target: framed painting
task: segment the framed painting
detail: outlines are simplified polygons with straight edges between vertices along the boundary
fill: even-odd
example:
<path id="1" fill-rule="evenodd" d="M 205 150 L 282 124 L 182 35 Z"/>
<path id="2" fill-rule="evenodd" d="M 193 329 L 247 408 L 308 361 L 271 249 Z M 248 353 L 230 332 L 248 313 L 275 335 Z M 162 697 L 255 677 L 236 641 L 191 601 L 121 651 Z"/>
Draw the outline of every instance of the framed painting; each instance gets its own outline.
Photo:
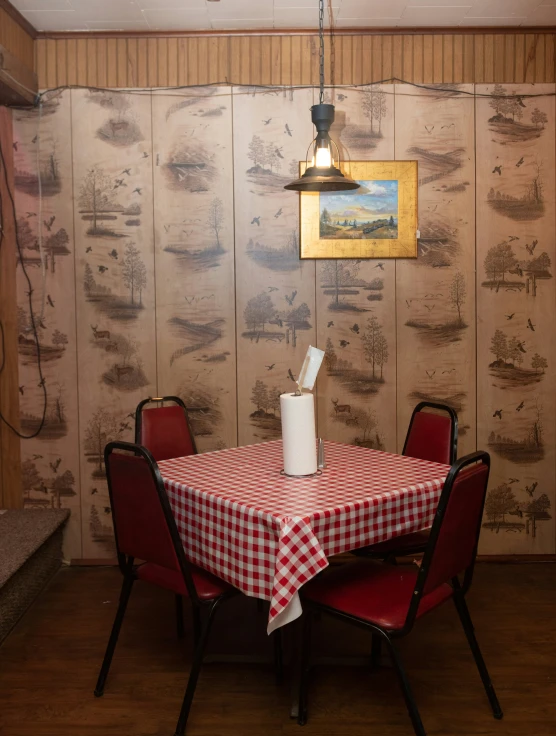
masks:
<path id="1" fill-rule="evenodd" d="M 306 259 L 417 258 L 417 228 L 418 172 L 417 161 L 361 161 L 349 163 L 349 176 L 360 184 L 360 189 L 344 192 L 301 192 L 300 197 L 300 258 Z M 300 162 L 300 172 L 304 173 L 306 162 Z"/>

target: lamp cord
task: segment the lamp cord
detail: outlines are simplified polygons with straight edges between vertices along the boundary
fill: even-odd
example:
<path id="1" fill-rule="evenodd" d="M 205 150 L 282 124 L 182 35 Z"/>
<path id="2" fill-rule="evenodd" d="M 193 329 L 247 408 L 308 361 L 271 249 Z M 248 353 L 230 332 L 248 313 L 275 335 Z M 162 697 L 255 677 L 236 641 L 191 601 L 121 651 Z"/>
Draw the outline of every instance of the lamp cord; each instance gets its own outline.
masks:
<path id="1" fill-rule="evenodd" d="M 334 15 L 334 10 L 332 6 L 333 0 L 328 0 L 328 12 L 329 34 L 330 58 L 330 80 L 329 84 L 333 89 L 335 86 L 335 38 Z M 334 97 L 334 93 L 332 90 L 332 94 Z"/>
<path id="2" fill-rule="evenodd" d="M 325 81 L 324 74 L 324 0 L 319 0 L 319 45 L 320 43 L 319 52 L 319 67 L 320 85 L 319 104 L 323 104 L 324 100 L 324 85 Z"/>

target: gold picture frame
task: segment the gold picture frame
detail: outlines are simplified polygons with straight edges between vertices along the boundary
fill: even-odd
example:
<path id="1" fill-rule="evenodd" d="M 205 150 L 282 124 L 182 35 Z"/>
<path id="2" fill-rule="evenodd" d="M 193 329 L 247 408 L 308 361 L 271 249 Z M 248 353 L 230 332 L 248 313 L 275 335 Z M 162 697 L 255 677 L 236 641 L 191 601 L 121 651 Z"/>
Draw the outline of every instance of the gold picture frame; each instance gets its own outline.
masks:
<path id="1" fill-rule="evenodd" d="M 300 197 L 300 259 L 417 258 L 418 190 L 418 161 L 358 161 L 347 164 L 344 172 L 363 185 L 360 189 L 346 192 L 301 192 Z M 300 162 L 300 173 L 304 173 L 307 162 Z M 330 218 L 321 223 L 321 216 Z M 371 237 L 378 232 L 380 237 Z"/>

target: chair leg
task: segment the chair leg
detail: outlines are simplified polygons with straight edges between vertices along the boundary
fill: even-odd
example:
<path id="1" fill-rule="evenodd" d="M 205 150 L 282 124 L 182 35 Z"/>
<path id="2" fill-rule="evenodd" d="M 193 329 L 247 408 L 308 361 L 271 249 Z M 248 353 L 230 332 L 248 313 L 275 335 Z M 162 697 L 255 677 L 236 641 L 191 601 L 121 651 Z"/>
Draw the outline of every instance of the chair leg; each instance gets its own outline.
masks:
<path id="1" fill-rule="evenodd" d="M 281 686 L 283 679 L 283 665 L 282 642 L 282 633 L 280 627 L 273 632 L 274 661 L 276 684 Z"/>
<path id="2" fill-rule="evenodd" d="M 298 708 L 298 724 L 302 726 L 306 724 L 307 720 L 307 712 L 308 708 L 307 704 L 308 686 L 310 667 L 310 661 L 311 639 L 313 611 L 307 610 L 304 614 L 300 663 L 299 689 Z"/>
<path id="3" fill-rule="evenodd" d="M 396 647 L 389 637 L 385 637 L 389 649 L 406 705 L 416 736 L 426 736 L 426 732 L 422 723 L 419 712 L 412 693 L 407 676 L 404 669 Z"/>
<path id="4" fill-rule="evenodd" d="M 177 635 L 178 639 L 183 639 L 185 635 L 184 622 L 183 603 L 183 599 L 181 595 L 177 594 L 175 595 L 176 615 L 176 623 Z"/>
<path id="5" fill-rule="evenodd" d="M 455 593 L 454 598 L 454 602 L 477 667 L 488 699 L 495 719 L 503 719 L 503 712 L 498 700 L 487 668 L 485 663 L 476 638 L 472 621 L 463 595 Z"/>
<path id="6" fill-rule="evenodd" d="M 382 643 L 382 637 L 376 634 L 372 634 L 371 651 L 371 667 L 374 669 L 379 668 L 381 663 Z"/>
<path id="7" fill-rule="evenodd" d="M 94 693 L 95 697 L 101 697 L 104 693 L 104 689 L 106 681 L 124 617 L 134 581 L 133 577 L 130 575 L 124 577 L 119 602 L 118 608 L 109 639 L 103 662 L 101 668 Z"/>
<path id="8" fill-rule="evenodd" d="M 201 631 L 197 642 L 195 648 L 190 674 L 179 717 L 176 727 L 175 736 L 184 736 L 185 730 L 195 691 L 203 659 L 204 652 L 212 624 L 215 612 L 221 600 L 216 600 L 211 607 L 205 624 Z"/>

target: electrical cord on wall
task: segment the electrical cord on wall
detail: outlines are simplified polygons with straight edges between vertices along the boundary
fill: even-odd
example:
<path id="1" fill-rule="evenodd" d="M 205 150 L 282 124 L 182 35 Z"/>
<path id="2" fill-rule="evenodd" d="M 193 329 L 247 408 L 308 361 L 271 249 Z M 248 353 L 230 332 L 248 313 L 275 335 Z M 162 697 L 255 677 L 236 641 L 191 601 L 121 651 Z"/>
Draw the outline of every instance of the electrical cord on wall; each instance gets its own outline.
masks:
<path id="1" fill-rule="evenodd" d="M 48 398 L 46 384 L 42 369 L 40 342 L 35 317 L 32 300 L 33 291 L 32 283 L 27 270 L 18 232 L 16 207 L 13 193 L 10 187 L 5 155 L 0 141 L 0 166 L 10 202 L 10 208 L 14 224 L 16 245 L 22 270 L 28 286 L 27 294 L 29 303 L 29 312 L 32 331 L 36 347 L 38 372 L 40 380 L 39 385 L 42 389 L 44 399 L 40 423 L 38 427 L 33 433 L 26 435 L 20 432 L 4 415 L 0 409 L 0 420 L 21 439 L 31 439 L 39 435 L 45 425 Z M 4 369 L 6 364 L 5 341 L 5 332 L 3 324 L 0 319 L 0 347 L 1 351 L 0 368 L 0 374 Z M 5 236 L 4 225 L 6 218 L 3 200 L 0 193 L 0 253 Z"/>
<path id="2" fill-rule="evenodd" d="M 84 90 L 114 94 L 133 95 L 148 95 L 154 92 L 164 92 L 166 96 L 184 96 L 176 93 L 210 87 L 227 87 L 246 88 L 245 92 L 239 91 L 233 93 L 238 96 L 252 94 L 252 90 L 259 90 L 263 91 L 287 89 L 292 90 L 299 90 L 316 88 L 316 84 L 304 85 L 231 84 L 227 79 L 225 81 L 206 84 L 176 86 L 172 87 L 158 87 L 121 89 L 79 85 L 63 85 L 46 90 L 36 95 L 34 107 L 38 107 L 52 95 L 68 90 Z M 443 92 L 458 96 L 483 99 L 498 99 L 500 95 L 491 93 L 472 91 L 458 88 L 459 83 L 451 84 L 427 84 L 408 81 L 398 77 L 388 78 L 360 84 L 326 85 L 337 90 L 346 89 L 357 92 L 364 92 L 367 87 L 373 85 L 403 84 L 417 89 L 430 91 L 437 94 Z M 524 100 L 551 97 L 556 97 L 556 92 L 540 92 L 538 93 L 518 93 L 506 95 L 510 98 L 519 98 Z M 15 109 L 29 111 L 30 107 L 11 105 L 10 109 Z"/>

